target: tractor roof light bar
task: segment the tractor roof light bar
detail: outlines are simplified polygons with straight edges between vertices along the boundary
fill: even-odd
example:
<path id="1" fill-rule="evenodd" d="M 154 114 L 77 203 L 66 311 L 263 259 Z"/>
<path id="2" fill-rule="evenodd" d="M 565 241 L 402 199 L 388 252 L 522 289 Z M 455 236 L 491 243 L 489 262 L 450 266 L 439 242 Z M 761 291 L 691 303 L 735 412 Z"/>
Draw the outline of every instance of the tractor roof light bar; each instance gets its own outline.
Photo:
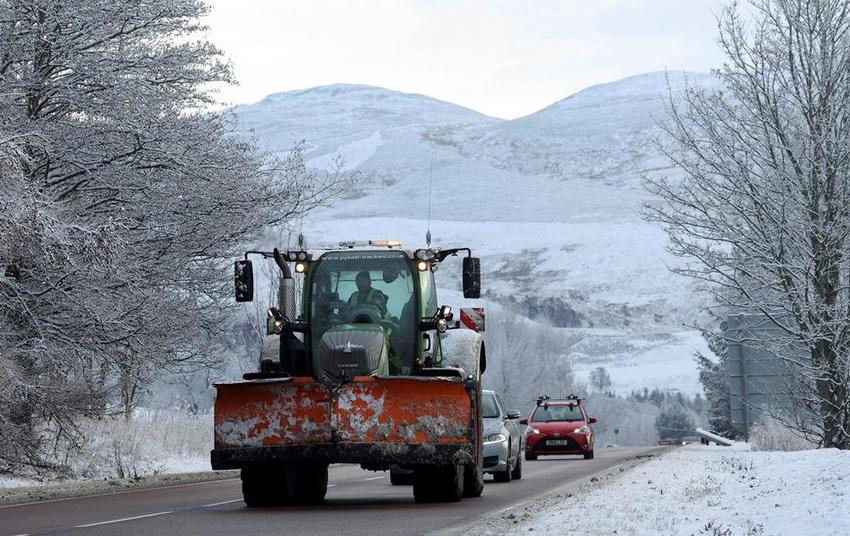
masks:
<path id="1" fill-rule="evenodd" d="M 288 262 L 305 262 L 312 259 L 312 255 L 305 251 L 293 250 L 281 255 L 281 259 Z M 248 256 L 253 254 L 262 256 L 263 258 L 270 259 L 276 258 L 274 252 L 262 251 L 256 251 L 252 250 L 246 252 L 244 255 L 245 260 L 248 260 Z"/>
<path id="2" fill-rule="evenodd" d="M 362 240 L 340 241 L 338 247 L 352 249 L 356 247 L 379 247 L 391 249 L 396 248 L 400 248 L 402 244 L 400 240 L 390 240 L 382 239 L 380 240 Z"/>

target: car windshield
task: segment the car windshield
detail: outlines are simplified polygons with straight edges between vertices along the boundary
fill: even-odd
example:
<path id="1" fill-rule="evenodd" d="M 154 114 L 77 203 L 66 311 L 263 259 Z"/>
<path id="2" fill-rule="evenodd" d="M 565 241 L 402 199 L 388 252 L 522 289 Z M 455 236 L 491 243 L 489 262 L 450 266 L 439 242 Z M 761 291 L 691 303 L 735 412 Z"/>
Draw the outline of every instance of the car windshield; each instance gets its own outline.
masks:
<path id="1" fill-rule="evenodd" d="M 584 417 L 578 405 L 551 405 L 547 406 L 538 406 L 534 412 L 531 420 L 534 422 L 566 422 L 583 421 Z"/>
<path id="2" fill-rule="evenodd" d="M 406 257 L 401 251 L 351 251 L 347 252 L 330 252 L 321 256 L 311 273 L 309 321 L 312 350 L 316 352 L 324 333 L 331 328 L 345 324 L 368 323 L 381 325 L 389 337 L 390 365 L 390 374 L 410 374 L 414 360 L 416 341 L 416 308 L 414 279 Z"/>
<path id="3" fill-rule="evenodd" d="M 485 418 L 496 418 L 500 417 L 500 412 L 496 402 L 495 397 L 492 393 L 482 393 L 482 416 Z"/>

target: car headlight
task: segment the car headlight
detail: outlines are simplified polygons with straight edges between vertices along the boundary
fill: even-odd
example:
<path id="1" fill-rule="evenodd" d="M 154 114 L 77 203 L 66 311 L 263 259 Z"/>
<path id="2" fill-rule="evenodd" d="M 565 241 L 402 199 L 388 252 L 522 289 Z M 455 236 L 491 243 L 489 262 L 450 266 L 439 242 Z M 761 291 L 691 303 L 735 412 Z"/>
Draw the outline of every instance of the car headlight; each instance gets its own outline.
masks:
<path id="1" fill-rule="evenodd" d="M 574 431 L 574 433 L 579 434 L 585 435 L 590 433 L 589 429 L 587 425 L 584 425 Z"/>
<path id="2" fill-rule="evenodd" d="M 503 434 L 499 433 L 495 433 L 487 436 L 483 444 L 491 444 L 503 442 L 507 440 L 507 437 Z"/>
<path id="3" fill-rule="evenodd" d="M 527 432 L 526 430 L 526 435 L 537 435 L 541 433 L 539 430 L 531 427 L 528 427 Z"/>

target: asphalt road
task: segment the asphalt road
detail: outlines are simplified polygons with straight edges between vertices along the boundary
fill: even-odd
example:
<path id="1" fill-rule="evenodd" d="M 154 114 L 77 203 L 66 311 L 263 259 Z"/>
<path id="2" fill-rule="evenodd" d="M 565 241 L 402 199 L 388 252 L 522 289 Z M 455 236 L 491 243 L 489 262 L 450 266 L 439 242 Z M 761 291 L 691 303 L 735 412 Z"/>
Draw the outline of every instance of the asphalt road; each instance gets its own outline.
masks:
<path id="1" fill-rule="evenodd" d="M 253 536 L 267 534 L 351 535 L 418 534 L 459 528 L 473 521 L 547 493 L 560 486 L 616 465 L 640 455 L 657 454 L 662 450 L 657 447 L 641 448 L 599 448 L 593 461 L 578 457 L 542 457 L 536 461 L 524 463 L 522 480 L 504 484 L 493 482 L 488 475 L 483 496 L 454 503 L 432 504 L 414 504 L 411 486 L 391 486 L 388 473 L 363 472 L 358 466 L 335 466 L 331 468 L 329 488 L 325 502 L 319 506 L 247 509 L 241 499 L 240 482 L 236 479 L 114 493 L 104 495 L 0 507 L 0 535 L 41 534 L 105 535 L 176 534 L 241 534 Z"/>

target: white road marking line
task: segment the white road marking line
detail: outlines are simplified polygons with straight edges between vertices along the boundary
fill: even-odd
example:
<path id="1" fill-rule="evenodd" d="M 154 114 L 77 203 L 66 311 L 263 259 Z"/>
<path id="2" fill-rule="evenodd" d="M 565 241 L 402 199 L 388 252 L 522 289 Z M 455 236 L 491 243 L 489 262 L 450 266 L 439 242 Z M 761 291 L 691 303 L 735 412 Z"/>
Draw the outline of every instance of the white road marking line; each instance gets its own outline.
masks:
<path id="1" fill-rule="evenodd" d="M 132 493 L 160 490 L 183 487 L 196 486 L 237 481 L 241 479 L 237 478 L 232 478 L 217 480 L 207 480 L 199 482 L 172 485 L 147 487 L 118 491 L 113 491 L 88 495 L 83 495 L 36 501 L 6 505 L 0 506 L 0 510 L 46 503 L 77 500 Z"/>
<path id="2" fill-rule="evenodd" d="M 205 508 L 213 507 L 217 506 L 242 501 L 243 499 L 239 498 L 241 499 L 237 499 L 219 502 L 210 504 L 203 505 L 200 507 Z"/>
<path id="3" fill-rule="evenodd" d="M 99 522 L 75 526 L 75 528 L 85 528 L 104 525 L 117 523 L 151 517 L 164 515 L 173 513 L 173 511 L 165 511 L 163 512 L 155 513 L 131 517 Z"/>
<path id="4" fill-rule="evenodd" d="M 337 484 L 328 484 L 327 486 L 328 488 L 333 487 L 337 486 L 335 485 Z"/>
<path id="5" fill-rule="evenodd" d="M 364 482 L 378 480 L 380 480 L 386 478 L 385 476 L 377 476 L 379 477 L 366 478 L 368 479 L 361 480 L 359 481 Z"/>

